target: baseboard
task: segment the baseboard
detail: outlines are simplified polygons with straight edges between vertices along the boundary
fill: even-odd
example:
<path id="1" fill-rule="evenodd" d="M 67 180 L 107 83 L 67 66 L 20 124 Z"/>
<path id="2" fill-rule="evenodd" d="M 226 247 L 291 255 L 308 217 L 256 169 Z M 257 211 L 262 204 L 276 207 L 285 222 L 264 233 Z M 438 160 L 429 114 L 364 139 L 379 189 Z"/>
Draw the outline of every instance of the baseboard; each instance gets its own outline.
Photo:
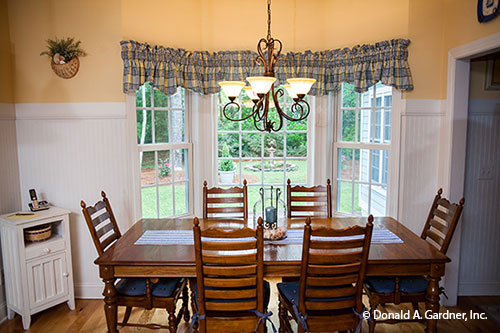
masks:
<path id="1" fill-rule="evenodd" d="M 485 283 L 459 283 L 459 291 L 458 295 L 461 296 L 500 296 L 500 282 L 487 282 Z"/>
<path id="2" fill-rule="evenodd" d="M 75 294 L 75 298 L 82 299 L 103 299 L 103 294 L 102 296 L 104 285 L 105 284 L 75 284 L 74 287 Z"/>

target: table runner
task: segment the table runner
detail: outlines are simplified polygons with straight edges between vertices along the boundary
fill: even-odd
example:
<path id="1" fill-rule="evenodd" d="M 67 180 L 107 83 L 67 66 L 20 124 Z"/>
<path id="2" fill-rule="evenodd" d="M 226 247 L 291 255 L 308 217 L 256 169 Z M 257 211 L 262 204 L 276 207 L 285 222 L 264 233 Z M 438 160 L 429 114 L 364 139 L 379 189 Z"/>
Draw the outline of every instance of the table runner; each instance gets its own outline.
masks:
<path id="1" fill-rule="evenodd" d="M 138 245 L 194 245 L 193 230 L 146 230 L 138 240 L 133 244 Z M 404 243 L 401 239 L 391 231 L 387 229 L 373 229 L 372 238 L 372 243 Z M 303 238 L 303 229 L 293 229 L 287 231 L 287 238 L 279 241 L 265 241 L 266 244 L 302 244 Z M 360 236 L 352 236 L 348 237 L 338 237 L 340 239 L 353 239 L 360 238 Z M 211 241 L 223 241 L 228 242 L 232 239 L 216 239 L 212 238 Z M 324 237 L 313 237 L 313 239 L 320 240 L 324 239 Z M 328 237 L 328 240 L 335 240 L 337 237 Z M 239 241 L 240 239 L 232 240 Z"/>

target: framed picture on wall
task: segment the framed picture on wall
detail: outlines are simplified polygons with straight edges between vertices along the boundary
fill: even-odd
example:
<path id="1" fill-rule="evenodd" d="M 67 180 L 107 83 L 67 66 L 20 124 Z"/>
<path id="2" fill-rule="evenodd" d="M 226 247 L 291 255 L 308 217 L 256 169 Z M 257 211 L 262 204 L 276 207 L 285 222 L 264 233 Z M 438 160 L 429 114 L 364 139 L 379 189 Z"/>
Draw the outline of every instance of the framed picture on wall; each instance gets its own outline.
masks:
<path id="1" fill-rule="evenodd" d="M 500 90 L 500 56 L 497 55 L 497 56 L 491 59 L 487 60 L 486 73 L 485 91 L 486 90 Z"/>

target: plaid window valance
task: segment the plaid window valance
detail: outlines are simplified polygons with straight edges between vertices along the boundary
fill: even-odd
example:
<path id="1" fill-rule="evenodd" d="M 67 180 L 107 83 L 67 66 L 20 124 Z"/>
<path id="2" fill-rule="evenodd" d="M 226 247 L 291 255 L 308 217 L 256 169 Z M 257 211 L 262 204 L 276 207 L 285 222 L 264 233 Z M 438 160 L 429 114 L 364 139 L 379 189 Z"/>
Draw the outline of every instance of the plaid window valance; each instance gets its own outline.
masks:
<path id="1" fill-rule="evenodd" d="M 251 51 L 222 51 L 218 52 L 192 51 L 150 45 L 133 41 L 121 41 L 122 57 L 124 63 L 123 84 L 124 93 L 134 92 L 144 83 L 150 81 L 153 86 L 169 95 L 174 94 L 178 86 L 203 94 L 219 93 L 220 88 L 217 82 L 227 80 L 237 80 L 244 81 L 246 77 L 262 75 L 263 67 L 254 63 L 258 53 Z M 309 93 L 312 95 L 324 95 L 337 89 L 343 81 L 354 84 L 354 91 L 363 92 L 379 81 L 401 90 L 412 90 L 413 86 L 409 65 L 407 47 L 410 41 L 402 38 L 380 42 L 373 45 L 364 45 L 341 49 L 314 52 L 308 51 L 301 53 L 290 52 L 281 56 L 275 71 L 279 83 L 284 83 L 288 77 L 309 77 L 318 80 Z"/>

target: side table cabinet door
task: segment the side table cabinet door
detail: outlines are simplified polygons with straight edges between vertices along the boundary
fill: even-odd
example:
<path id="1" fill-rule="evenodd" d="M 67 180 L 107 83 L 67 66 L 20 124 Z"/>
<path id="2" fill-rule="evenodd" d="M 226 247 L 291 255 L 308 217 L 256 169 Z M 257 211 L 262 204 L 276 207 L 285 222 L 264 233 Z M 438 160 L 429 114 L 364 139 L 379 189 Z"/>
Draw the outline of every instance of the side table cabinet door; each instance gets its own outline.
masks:
<path id="1" fill-rule="evenodd" d="M 66 260 L 66 253 L 62 253 L 55 255 L 46 257 L 36 260 L 27 263 L 28 282 L 29 286 L 30 308 L 35 308 L 56 299 L 63 298 L 68 295 L 68 276 Z"/>

